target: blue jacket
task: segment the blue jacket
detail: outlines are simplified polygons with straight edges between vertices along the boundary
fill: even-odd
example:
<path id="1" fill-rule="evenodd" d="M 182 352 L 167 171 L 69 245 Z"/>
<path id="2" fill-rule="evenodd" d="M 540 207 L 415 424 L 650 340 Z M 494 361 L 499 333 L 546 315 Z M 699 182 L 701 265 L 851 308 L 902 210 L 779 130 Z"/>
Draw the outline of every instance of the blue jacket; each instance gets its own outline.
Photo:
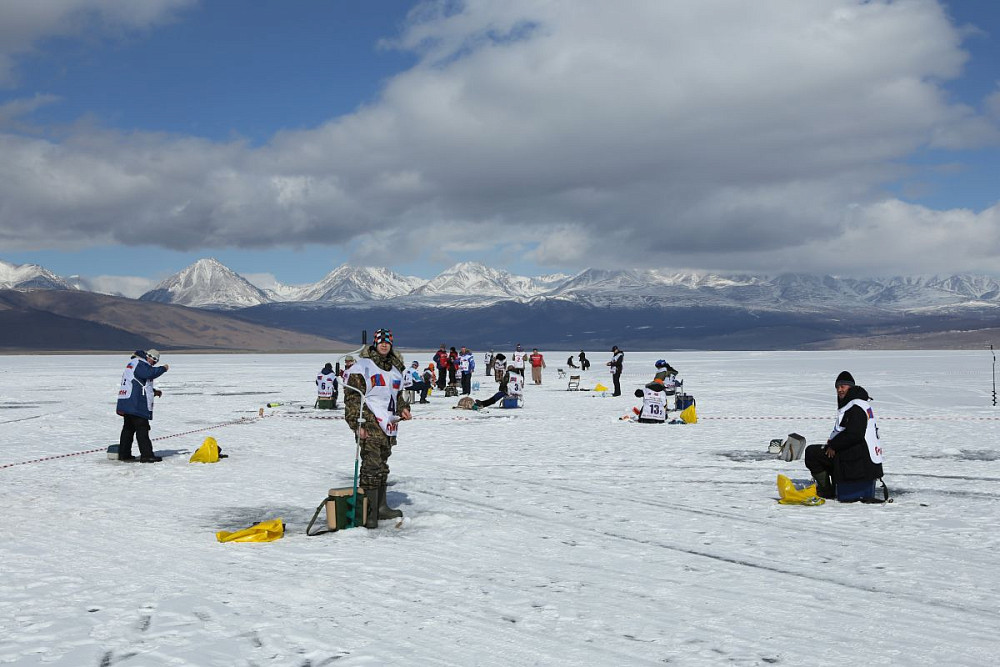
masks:
<path id="1" fill-rule="evenodd" d="M 166 372 L 167 368 L 151 366 L 146 360 L 143 356 L 133 356 L 126 367 L 119 390 L 116 412 L 120 415 L 131 415 L 151 420 L 153 403 L 153 380 Z"/>

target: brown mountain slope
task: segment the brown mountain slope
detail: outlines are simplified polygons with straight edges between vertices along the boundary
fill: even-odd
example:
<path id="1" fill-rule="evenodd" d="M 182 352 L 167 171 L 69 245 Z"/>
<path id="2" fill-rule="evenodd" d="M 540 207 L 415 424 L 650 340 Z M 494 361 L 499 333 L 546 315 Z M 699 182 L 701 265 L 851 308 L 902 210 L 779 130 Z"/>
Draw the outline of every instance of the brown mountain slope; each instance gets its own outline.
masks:
<path id="1" fill-rule="evenodd" d="M 155 346 L 164 349 L 235 351 L 299 351 L 348 349 L 353 347 L 341 341 L 254 324 L 220 313 L 173 305 L 148 302 L 81 291 L 49 290 L 20 291 L 0 290 L 0 349 L 15 350 L 114 350 Z"/>

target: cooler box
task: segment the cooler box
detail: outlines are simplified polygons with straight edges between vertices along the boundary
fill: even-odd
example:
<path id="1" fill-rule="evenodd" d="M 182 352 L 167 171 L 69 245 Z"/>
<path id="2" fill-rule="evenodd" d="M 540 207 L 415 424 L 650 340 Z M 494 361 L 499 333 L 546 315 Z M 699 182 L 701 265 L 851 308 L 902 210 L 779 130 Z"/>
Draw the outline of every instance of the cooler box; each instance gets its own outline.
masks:
<path id="1" fill-rule="evenodd" d="M 875 495 L 875 480 L 865 480 L 867 481 L 847 482 L 841 482 L 836 484 L 836 496 L 838 501 L 843 502 L 851 502 L 874 497 Z"/>
<path id="2" fill-rule="evenodd" d="M 513 408 L 520 408 L 518 397 L 508 397 L 501 400 L 501 407 L 506 409 Z"/>
<path id="3" fill-rule="evenodd" d="M 693 405 L 695 405 L 695 397 L 692 395 L 684 393 L 677 393 L 675 396 L 675 411 L 680 412 Z"/>
<path id="4" fill-rule="evenodd" d="M 353 494 L 353 487 L 333 488 L 329 490 L 326 506 L 327 525 L 330 530 L 337 530 L 352 527 L 349 523 L 348 515 L 349 509 L 349 502 Z M 363 525 L 368 502 L 363 489 L 357 488 L 359 505 L 356 511 L 355 526 Z"/>

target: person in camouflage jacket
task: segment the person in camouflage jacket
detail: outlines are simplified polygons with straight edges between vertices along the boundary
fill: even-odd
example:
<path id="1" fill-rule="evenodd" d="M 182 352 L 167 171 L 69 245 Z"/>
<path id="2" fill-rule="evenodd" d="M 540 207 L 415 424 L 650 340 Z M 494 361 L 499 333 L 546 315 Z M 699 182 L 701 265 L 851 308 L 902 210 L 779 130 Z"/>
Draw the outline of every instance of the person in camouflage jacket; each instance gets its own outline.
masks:
<path id="1" fill-rule="evenodd" d="M 358 391 L 345 390 L 344 399 L 346 422 L 359 439 L 361 452 L 359 483 L 369 500 L 368 506 L 369 512 L 365 519 L 365 528 L 376 528 L 379 519 L 400 518 L 403 513 L 386 505 L 386 487 L 389 471 L 388 460 L 395 444 L 398 421 L 411 419 L 410 409 L 402 394 L 402 373 L 405 368 L 403 358 L 393 350 L 392 332 L 387 329 L 378 329 L 373 336 L 373 344 L 363 351 L 357 363 L 352 366 L 347 377 L 347 386 Z M 363 417 L 363 425 L 359 420 L 359 415 Z"/>

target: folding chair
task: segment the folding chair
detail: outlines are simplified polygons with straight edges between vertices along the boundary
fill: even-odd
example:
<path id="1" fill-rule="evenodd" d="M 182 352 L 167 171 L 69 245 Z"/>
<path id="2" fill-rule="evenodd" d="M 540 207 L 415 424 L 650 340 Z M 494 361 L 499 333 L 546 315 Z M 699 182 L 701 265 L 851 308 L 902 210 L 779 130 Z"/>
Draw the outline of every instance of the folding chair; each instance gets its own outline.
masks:
<path id="1" fill-rule="evenodd" d="M 567 389 L 569 391 L 579 390 L 580 384 L 580 375 L 571 375 L 569 378 Z"/>

